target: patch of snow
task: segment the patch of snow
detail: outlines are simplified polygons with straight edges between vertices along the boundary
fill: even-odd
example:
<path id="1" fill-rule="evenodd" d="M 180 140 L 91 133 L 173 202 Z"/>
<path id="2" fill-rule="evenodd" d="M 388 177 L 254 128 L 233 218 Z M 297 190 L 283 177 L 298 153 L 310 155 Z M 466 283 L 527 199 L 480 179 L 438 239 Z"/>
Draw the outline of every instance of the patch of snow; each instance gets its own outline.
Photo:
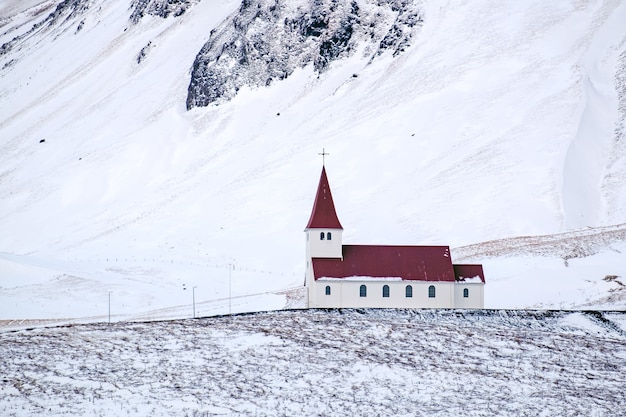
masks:
<path id="1" fill-rule="evenodd" d="M 473 283 L 482 283 L 483 281 L 481 277 L 477 275 L 478 276 L 468 277 L 464 277 L 461 279 L 456 282 Z"/>
<path id="2" fill-rule="evenodd" d="M 359 276 L 351 276 L 349 277 L 340 278 L 332 277 L 321 277 L 316 280 L 319 281 L 381 281 L 379 280 L 388 281 L 402 281 L 402 277 L 381 277 Z"/>

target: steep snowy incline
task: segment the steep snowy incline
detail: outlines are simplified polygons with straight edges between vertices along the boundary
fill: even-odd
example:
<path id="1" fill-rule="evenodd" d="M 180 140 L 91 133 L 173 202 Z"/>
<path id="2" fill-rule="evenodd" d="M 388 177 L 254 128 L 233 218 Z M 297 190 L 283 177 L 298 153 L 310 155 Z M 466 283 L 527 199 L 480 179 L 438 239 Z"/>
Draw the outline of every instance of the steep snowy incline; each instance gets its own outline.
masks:
<path id="1" fill-rule="evenodd" d="M 615 2 L 601 7 L 600 12 L 611 17 L 606 20 L 606 24 L 598 30 L 596 36 L 587 40 L 588 45 L 582 57 L 580 68 L 584 108 L 580 121 L 580 126 L 568 149 L 564 166 L 563 191 L 563 208 L 565 219 L 565 226 L 569 228 L 579 228 L 597 224 L 617 215 L 624 219 L 623 207 L 614 207 L 619 213 L 610 213 L 605 210 L 606 200 L 613 199 L 616 189 L 603 190 L 601 186 L 607 169 L 613 139 L 618 133 L 618 92 L 615 87 L 616 70 L 618 66 L 619 53 L 605 53 L 620 46 L 624 50 L 626 37 L 616 38 L 614 34 L 622 32 L 626 15 L 626 3 Z M 623 65 L 619 70 L 624 71 Z"/>
<path id="2" fill-rule="evenodd" d="M 118 2 L 72 0 L 44 2 L 16 14 L 3 19 L 0 61 L 0 282 L 0 318 L 97 316 L 105 313 L 108 291 L 115 291 L 119 312 L 128 315 L 179 307 L 189 302 L 189 289 L 196 286 L 203 302 L 229 296 L 229 264 L 234 295 L 271 294 L 302 285 L 304 251 L 302 230 L 310 211 L 320 167 L 317 152 L 328 149 L 327 168 L 346 243 L 467 245 L 496 239 L 560 233 L 572 225 L 597 227 L 624 223 L 626 170 L 622 150 L 626 25 L 626 9 L 620 1 L 547 3 L 539 0 L 506 5 L 494 0 L 434 2 L 358 1 L 360 16 L 374 20 L 378 6 L 404 4 L 419 10 L 420 21 L 400 54 L 392 48 L 378 53 L 365 28 L 354 31 L 347 43 L 352 51 L 335 55 L 323 72 L 315 68 L 315 59 L 297 61 L 286 78 L 262 86 L 245 82 L 227 99 L 187 111 L 188 88 L 193 79 L 194 62 L 210 40 L 242 42 L 255 34 L 225 30 L 243 5 L 237 0 Z M 606 275 L 622 275 L 624 261 L 618 244 L 598 251 L 589 268 L 602 261 L 602 272 L 576 274 L 577 280 L 602 281 Z M 504 271 L 496 256 L 484 260 L 488 280 L 503 289 L 507 280 L 524 280 L 524 258 Z M 486 304 L 524 308 L 538 302 L 502 292 Z M 550 293 L 541 299 L 542 305 L 558 306 L 563 301 L 551 285 Z M 567 305 L 602 299 L 608 294 L 582 293 Z M 533 272 L 544 281 L 564 272 L 551 267 Z M 395 16 L 386 8 L 384 26 L 374 32 L 383 37 Z M 245 1 L 265 9 L 287 2 Z M 303 11 L 327 2 L 298 2 Z M 22 307 L 34 293 L 33 312 Z M 237 311 L 264 307 L 255 301 Z M 584 144 L 595 152 L 573 152 Z M 228 58 L 234 74 L 240 61 Z M 566 268 L 557 254 L 550 260 Z M 272 308 L 282 303 L 268 295 Z M 584 165 L 577 163 L 583 154 L 589 156 Z M 289 59 L 283 54 L 269 59 Z"/>
<path id="3" fill-rule="evenodd" d="M 3 31 L 7 25 L 14 21 L 14 18 L 29 10 L 33 11 L 35 6 L 47 5 L 55 2 L 52 0 L 45 1 L 39 0 L 8 0 L 0 3 L 0 27 Z"/>

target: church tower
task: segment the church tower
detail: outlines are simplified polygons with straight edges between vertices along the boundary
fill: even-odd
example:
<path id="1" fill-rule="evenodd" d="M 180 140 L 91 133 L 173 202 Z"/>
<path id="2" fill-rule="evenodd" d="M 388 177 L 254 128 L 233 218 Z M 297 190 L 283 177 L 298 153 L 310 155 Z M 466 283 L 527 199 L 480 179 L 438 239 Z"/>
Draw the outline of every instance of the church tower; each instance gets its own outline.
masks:
<path id="1" fill-rule="evenodd" d="M 323 166 L 319 183 L 311 215 L 309 220 L 305 229 L 306 237 L 307 281 L 307 285 L 312 285 L 312 258 L 327 258 L 342 259 L 342 236 L 343 228 L 340 223 L 336 213 L 326 172 Z"/>

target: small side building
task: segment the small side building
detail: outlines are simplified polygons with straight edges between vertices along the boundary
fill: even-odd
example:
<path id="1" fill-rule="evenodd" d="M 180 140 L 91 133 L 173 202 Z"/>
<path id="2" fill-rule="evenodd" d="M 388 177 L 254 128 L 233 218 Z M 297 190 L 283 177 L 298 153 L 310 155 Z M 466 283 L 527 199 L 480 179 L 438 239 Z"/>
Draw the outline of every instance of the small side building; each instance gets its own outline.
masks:
<path id="1" fill-rule="evenodd" d="M 397 246 L 375 245 L 342 245 L 343 228 L 337 216 L 325 168 L 323 167 L 311 215 L 305 229 L 307 266 L 305 279 L 308 292 L 308 307 L 316 308 L 484 308 L 484 279 L 482 264 L 452 264 L 449 246 Z"/>

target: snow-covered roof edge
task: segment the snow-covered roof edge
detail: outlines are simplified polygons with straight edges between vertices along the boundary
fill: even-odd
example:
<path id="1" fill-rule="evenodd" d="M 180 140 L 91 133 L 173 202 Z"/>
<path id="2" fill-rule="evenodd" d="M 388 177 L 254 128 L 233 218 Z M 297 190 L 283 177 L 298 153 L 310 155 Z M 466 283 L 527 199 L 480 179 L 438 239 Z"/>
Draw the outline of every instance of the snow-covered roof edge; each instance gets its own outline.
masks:
<path id="1" fill-rule="evenodd" d="M 360 276 L 352 276 L 348 277 L 341 278 L 333 277 L 321 277 L 316 280 L 318 281 L 403 281 L 402 277 L 382 277 Z"/>

